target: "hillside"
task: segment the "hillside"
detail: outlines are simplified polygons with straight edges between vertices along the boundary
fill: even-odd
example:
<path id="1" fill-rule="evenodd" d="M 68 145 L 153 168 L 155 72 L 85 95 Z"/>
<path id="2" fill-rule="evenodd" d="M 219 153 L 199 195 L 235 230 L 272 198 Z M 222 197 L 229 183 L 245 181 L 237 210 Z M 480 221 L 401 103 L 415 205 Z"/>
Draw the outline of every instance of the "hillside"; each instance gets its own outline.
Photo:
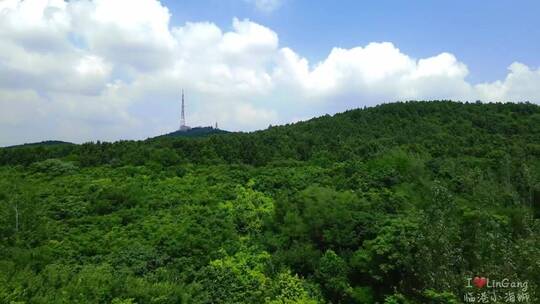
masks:
<path id="1" fill-rule="evenodd" d="M 6 147 L 7 148 L 11 148 L 28 147 L 47 146 L 66 145 L 73 145 L 73 143 L 63 141 L 53 140 L 49 140 L 45 141 L 32 143 L 27 143 L 19 145 L 15 145 Z"/>
<path id="2" fill-rule="evenodd" d="M 99 142 L 80 145 L 32 146 L 0 150 L 0 303 L 22 302 L 35 303 L 463 303 L 465 298 L 485 291 L 469 284 L 475 276 L 528 283 L 528 287 L 490 290 L 502 298 L 507 291 L 529 297 L 529 303 L 536 303 L 540 290 L 540 107 L 532 104 L 490 104 L 437 101 L 386 104 L 250 133 L 232 133 L 190 138 L 166 136 L 140 141 Z"/>

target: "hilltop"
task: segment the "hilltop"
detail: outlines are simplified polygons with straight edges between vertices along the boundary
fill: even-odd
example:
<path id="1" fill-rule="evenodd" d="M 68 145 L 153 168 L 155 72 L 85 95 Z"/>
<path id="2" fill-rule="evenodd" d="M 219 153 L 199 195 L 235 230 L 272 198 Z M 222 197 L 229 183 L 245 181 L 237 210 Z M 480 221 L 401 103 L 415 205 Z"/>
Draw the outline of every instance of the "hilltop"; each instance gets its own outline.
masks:
<path id="1" fill-rule="evenodd" d="M 7 148 L 13 148 L 28 147 L 47 146 L 69 145 L 74 145 L 74 143 L 56 140 L 46 140 L 48 141 L 44 141 L 32 143 L 27 143 L 19 145 L 15 145 L 4 147 Z"/>
<path id="2" fill-rule="evenodd" d="M 215 127 L 195 127 L 185 131 L 181 130 L 176 131 L 159 136 L 156 138 L 163 137 L 204 137 L 212 135 L 221 134 L 225 134 L 230 133 L 229 131 L 213 128 Z"/>
<path id="3" fill-rule="evenodd" d="M 130 164 L 129 155 L 140 153 L 150 157 L 150 151 L 156 149 L 175 154 L 181 162 L 200 162 L 211 158 L 219 162 L 259 165 L 284 159 L 304 161 L 318 159 L 326 159 L 331 162 L 368 158 L 395 147 L 435 155 L 457 155 L 486 156 L 498 151 L 511 154 L 516 145 L 525 153 L 539 154 L 540 106 L 527 103 L 517 104 L 509 103 L 505 104 L 459 103 L 447 101 L 382 104 L 372 108 L 352 110 L 332 116 L 328 115 L 297 123 L 273 127 L 266 130 L 249 133 L 228 133 L 210 128 L 194 128 L 191 132 L 179 131 L 143 141 L 128 141 L 92 143 L 68 147 L 27 147 L 28 156 L 23 150 L 12 153 L 4 149 L 0 150 L 0 164 L 19 163 L 27 164 L 34 161 L 71 155 L 71 159 L 79 159 L 83 164 L 105 164 L 112 161 Z M 88 163 L 84 156 L 94 159 Z M 145 162 L 137 158 L 136 163 Z"/>

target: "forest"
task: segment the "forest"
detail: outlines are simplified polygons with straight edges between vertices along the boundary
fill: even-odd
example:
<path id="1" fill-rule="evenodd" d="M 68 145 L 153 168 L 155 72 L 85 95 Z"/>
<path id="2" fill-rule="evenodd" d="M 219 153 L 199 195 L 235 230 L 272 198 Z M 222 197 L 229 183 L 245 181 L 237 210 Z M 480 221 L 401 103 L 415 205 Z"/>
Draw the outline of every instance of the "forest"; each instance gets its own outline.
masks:
<path id="1" fill-rule="evenodd" d="M 26 145 L 0 149 L 0 304 L 31 303 L 255 303 L 278 304 L 355 303 L 406 304 L 429 303 L 507 303 L 512 295 L 515 303 L 540 303 L 540 106 L 528 103 L 465 103 L 449 101 L 411 101 L 384 104 L 248 133 L 235 132 L 192 138 L 162 136 L 142 141 L 93 142 L 76 145 L 68 144 Z M 492 287 L 489 283 L 507 281 L 516 285 Z M 479 279 L 490 279 L 486 286 L 477 285 Z"/>

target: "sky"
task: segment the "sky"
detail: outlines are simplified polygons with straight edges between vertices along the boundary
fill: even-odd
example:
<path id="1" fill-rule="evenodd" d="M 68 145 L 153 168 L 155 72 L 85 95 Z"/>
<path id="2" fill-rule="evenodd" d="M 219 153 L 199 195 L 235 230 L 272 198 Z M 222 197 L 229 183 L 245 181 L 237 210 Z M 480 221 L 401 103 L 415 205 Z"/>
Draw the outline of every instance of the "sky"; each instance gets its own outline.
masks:
<path id="1" fill-rule="evenodd" d="M 181 89 L 185 89 L 187 124 L 193 126 L 208 126 L 218 122 L 221 128 L 233 131 L 250 131 L 361 107 L 396 101 L 447 99 L 464 101 L 505 102 L 540 102 L 540 1 L 392 1 L 224 0 L 171 1 L 145 0 L 24 0 L 0 0 L 0 146 L 47 140 L 63 140 L 78 143 L 100 140 L 143 139 L 178 129 Z"/>

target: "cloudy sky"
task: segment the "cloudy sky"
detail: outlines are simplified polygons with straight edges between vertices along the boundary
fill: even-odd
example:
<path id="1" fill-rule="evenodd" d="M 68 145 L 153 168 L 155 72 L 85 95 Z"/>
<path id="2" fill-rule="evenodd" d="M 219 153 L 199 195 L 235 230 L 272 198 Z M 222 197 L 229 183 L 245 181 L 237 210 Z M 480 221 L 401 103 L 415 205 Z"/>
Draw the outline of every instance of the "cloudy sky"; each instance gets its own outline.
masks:
<path id="1" fill-rule="evenodd" d="M 249 131 L 348 109 L 401 100 L 420 99 L 437 99 L 540 102 L 540 1 L 445 1 L 388 1 L 236 0 L 159 1 L 155 0 L 24 0 L 0 0 L 0 146 L 52 139 L 80 142 L 95 140 L 142 139 L 178 129 L 181 88 L 185 89 L 187 101 L 187 121 L 190 126 L 218 124 L 224 129 Z"/>

